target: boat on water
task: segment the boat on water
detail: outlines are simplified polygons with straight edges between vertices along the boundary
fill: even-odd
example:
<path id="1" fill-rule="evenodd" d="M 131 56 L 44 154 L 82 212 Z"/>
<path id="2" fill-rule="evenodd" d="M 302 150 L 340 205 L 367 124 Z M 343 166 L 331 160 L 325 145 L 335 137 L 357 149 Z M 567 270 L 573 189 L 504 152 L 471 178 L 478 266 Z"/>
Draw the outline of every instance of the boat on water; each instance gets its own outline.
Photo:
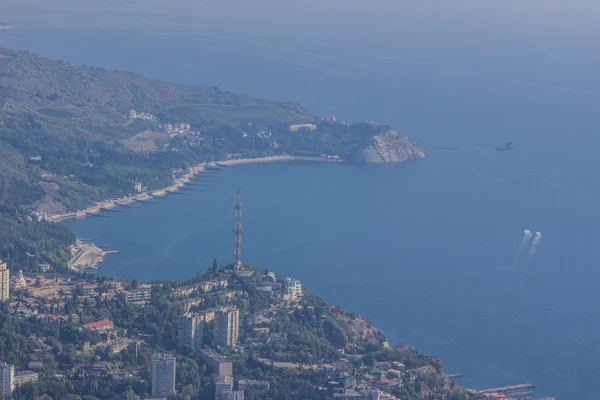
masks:
<path id="1" fill-rule="evenodd" d="M 513 142 L 507 142 L 504 147 L 496 147 L 496 150 L 499 151 L 503 151 L 512 150 L 514 147 Z"/>

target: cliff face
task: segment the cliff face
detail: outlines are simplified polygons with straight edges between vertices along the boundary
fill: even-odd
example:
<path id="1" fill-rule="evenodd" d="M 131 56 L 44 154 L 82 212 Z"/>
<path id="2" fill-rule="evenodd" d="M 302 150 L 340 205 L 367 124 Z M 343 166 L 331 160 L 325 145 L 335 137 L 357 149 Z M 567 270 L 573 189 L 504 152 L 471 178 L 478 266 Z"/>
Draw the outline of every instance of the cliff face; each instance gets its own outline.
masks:
<path id="1" fill-rule="evenodd" d="M 355 161 L 370 163 L 386 163 L 401 162 L 416 159 L 420 159 L 425 157 L 425 152 L 414 142 L 409 138 L 392 129 L 388 129 L 382 133 L 377 135 L 372 138 L 371 143 L 361 150 L 358 151 L 354 156 Z"/>

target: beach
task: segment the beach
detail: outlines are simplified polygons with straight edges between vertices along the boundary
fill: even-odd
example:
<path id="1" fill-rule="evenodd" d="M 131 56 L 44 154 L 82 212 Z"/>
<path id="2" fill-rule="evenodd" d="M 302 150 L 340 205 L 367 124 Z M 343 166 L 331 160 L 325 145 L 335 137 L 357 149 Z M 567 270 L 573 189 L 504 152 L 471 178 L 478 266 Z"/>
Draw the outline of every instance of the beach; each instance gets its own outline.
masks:
<path id="1" fill-rule="evenodd" d="M 296 156 L 283 155 L 277 156 L 254 158 L 233 159 L 199 164 L 189 169 L 185 174 L 180 177 L 170 186 L 152 191 L 105 201 L 97 203 L 84 209 L 73 212 L 60 214 L 56 214 L 48 216 L 48 221 L 57 222 L 73 218 L 82 218 L 90 215 L 99 213 L 104 209 L 111 209 L 121 205 L 130 205 L 138 201 L 148 201 L 155 197 L 161 197 L 165 196 L 170 192 L 179 190 L 193 179 L 199 173 L 204 171 L 208 168 L 217 168 L 220 166 L 235 166 L 245 164 L 290 161 L 335 162 L 343 162 L 343 160 L 334 158 Z"/>

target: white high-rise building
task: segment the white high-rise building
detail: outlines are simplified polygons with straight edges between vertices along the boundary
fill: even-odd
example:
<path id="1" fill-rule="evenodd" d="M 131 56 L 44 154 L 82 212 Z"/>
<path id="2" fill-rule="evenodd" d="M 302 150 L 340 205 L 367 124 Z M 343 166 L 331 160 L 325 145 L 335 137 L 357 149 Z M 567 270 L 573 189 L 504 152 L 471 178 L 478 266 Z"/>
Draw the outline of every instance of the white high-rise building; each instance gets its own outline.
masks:
<path id="1" fill-rule="evenodd" d="M 299 297 L 303 295 L 301 283 L 297 280 L 288 277 L 284 279 L 283 284 L 284 296 L 288 296 L 291 300 L 292 299 Z"/>
<path id="2" fill-rule="evenodd" d="M 175 394 L 176 360 L 175 356 L 170 354 L 154 354 L 152 360 L 152 397 L 159 398 L 167 398 L 172 396 Z"/>
<path id="3" fill-rule="evenodd" d="M 203 341 L 203 337 L 204 317 L 200 315 L 192 313 L 186 313 L 178 317 L 178 347 L 182 349 L 185 345 L 189 345 L 193 348 L 198 348 L 202 347 Z"/>
<path id="4" fill-rule="evenodd" d="M 239 310 L 235 307 L 226 307 L 215 313 L 213 337 L 213 344 L 221 346 L 233 346 L 237 344 L 239 333 Z"/>
<path id="5" fill-rule="evenodd" d="M 4 362 L 0 362 L 0 387 L 7 398 L 10 398 L 15 388 L 14 366 L 10 364 Z"/>
<path id="6" fill-rule="evenodd" d="M 0 260 L 0 301 L 5 301 L 9 300 L 10 292 L 10 274 L 6 264 Z"/>

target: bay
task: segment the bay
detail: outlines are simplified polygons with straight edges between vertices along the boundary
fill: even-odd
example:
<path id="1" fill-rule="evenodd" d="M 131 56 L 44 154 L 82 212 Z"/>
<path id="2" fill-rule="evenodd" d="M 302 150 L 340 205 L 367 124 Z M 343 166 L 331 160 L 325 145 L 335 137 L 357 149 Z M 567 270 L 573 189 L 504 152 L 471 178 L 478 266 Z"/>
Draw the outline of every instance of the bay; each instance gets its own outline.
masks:
<path id="1" fill-rule="evenodd" d="M 156 1 L 118 3 L 86 5 L 63 0 L 49 8 L 44 2 L 7 0 L 3 17 L 15 28 L 0 35 L 0 45 L 28 49 L 76 63 L 124 69 L 177 82 L 214 85 L 272 99 L 298 100 L 312 113 L 347 121 L 376 120 L 390 123 L 431 150 L 425 160 L 398 165 L 370 165 L 318 164 L 293 162 L 251 165 L 228 169 L 210 189 L 110 216 L 65 222 L 82 237 L 92 237 L 118 251 L 101 268 L 105 274 L 129 280 L 184 279 L 208 268 L 215 256 L 222 264 L 231 260 L 233 212 L 237 184 L 244 188 L 244 261 L 293 276 L 332 303 L 360 313 L 386 331 L 392 342 L 402 342 L 443 358 L 447 372 L 464 372 L 464 386 L 485 387 L 525 382 L 536 383 L 539 394 L 575 400 L 595 394 L 595 362 L 600 356 L 598 253 L 600 182 L 598 175 L 600 58 L 595 50 L 594 9 L 562 15 L 550 6 L 528 25 L 499 5 L 488 13 L 474 5 L 469 14 L 448 8 L 438 13 L 421 6 L 386 14 L 374 6 L 366 15 L 359 6 L 339 7 L 334 2 L 318 11 L 270 7 L 268 14 L 241 4 L 236 12 L 213 10 L 178 0 L 179 8 Z M 544 234 L 525 272 L 528 248 L 514 266 L 525 227 Z M 509 140 L 516 142 L 515 151 L 499 153 L 492 148 Z M 457 147 L 458 151 L 434 150 L 441 147 Z"/>

